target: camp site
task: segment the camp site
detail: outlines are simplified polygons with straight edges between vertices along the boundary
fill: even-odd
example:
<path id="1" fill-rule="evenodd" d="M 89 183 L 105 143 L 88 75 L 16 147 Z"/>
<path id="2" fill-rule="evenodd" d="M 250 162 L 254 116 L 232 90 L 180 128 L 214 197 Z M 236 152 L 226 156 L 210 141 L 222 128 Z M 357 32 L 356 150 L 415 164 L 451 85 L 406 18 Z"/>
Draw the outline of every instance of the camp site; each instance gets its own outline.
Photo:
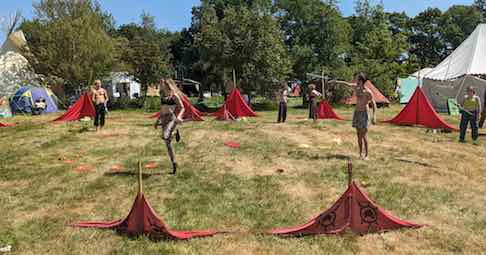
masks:
<path id="1" fill-rule="evenodd" d="M 0 219 L 0 254 L 279 254 L 299 255 L 320 254 L 486 254 L 486 24 L 486 0 L 397 1 L 393 0 L 261 0 L 257 1 L 227 0 L 134 1 L 126 0 L 21 0 L 0 2 Z"/>

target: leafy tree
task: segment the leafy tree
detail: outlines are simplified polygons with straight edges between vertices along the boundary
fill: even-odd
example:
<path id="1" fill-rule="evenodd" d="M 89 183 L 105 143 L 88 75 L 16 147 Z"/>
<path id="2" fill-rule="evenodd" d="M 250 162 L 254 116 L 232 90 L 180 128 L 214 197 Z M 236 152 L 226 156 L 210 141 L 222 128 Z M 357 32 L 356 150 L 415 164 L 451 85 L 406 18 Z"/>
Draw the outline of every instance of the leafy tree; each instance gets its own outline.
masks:
<path id="1" fill-rule="evenodd" d="M 103 77 L 108 74 L 117 63 L 118 55 L 117 47 L 118 41 L 110 37 L 106 31 L 109 15 L 102 12 L 98 2 L 89 0 L 84 1 L 70 0 L 42 0 L 33 4 L 36 14 L 32 21 L 24 21 L 20 28 L 25 32 L 29 45 L 29 50 L 25 55 L 37 73 L 59 80 L 64 84 L 67 93 L 73 93 L 76 89 L 88 86 L 94 79 Z"/>
<path id="2" fill-rule="evenodd" d="M 154 18 L 147 13 L 141 15 L 142 24 L 134 24 L 122 25 L 117 31 L 116 35 L 125 39 L 126 44 L 121 59 L 125 63 L 130 74 L 134 76 L 136 80 L 142 84 L 142 89 L 145 90 L 149 84 L 155 83 L 159 81 L 161 77 L 170 76 L 173 72 L 170 63 L 172 56 L 169 49 L 172 38 L 172 34 L 164 30 L 158 30 L 155 26 Z"/>
<path id="3" fill-rule="evenodd" d="M 441 30 L 443 34 L 443 38 L 446 48 L 446 54 L 448 55 L 464 41 L 474 30 L 479 23 L 481 23 L 482 17 L 482 12 L 473 6 L 455 5 L 451 7 L 443 14 Z"/>

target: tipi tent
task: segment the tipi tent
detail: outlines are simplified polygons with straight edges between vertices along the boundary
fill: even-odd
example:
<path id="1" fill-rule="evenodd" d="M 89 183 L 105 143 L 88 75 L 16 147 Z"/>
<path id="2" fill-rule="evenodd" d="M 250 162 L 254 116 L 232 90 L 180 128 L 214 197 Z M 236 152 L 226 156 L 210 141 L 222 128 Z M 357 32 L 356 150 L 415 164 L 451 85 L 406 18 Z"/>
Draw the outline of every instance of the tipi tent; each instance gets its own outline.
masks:
<path id="1" fill-rule="evenodd" d="M 322 100 L 319 104 L 318 109 L 318 118 L 321 119 L 330 119 L 345 120 L 336 113 L 335 112 L 332 107 L 326 100 Z"/>
<path id="2" fill-rule="evenodd" d="M 185 121 L 203 121 L 202 117 L 204 114 L 194 107 L 191 103 L 187 96 L 183 95 L 181 97 L 182 102 L 184 106 L 185 110 L 183 117 L 184 122 Z M 151 118 L 159 118 L 160 114 L 160 112 L 158 112 L 151 116 Z"/>
<path id="3" fill-rule="evenodd" d="M 95 109 L 90 97 L 88 93 L 84 93 L 63 115 L 54 120 L 55 121 L 74 121 L 79 120 L 85 117 L 95 118 Z"/>
<path id="4" fill-rule="evenodd" d="M 392 119 L 384 122 L 392 123 L 398 125 L 418 125 L 434 129 L 438 129 L 457 130 L 456 128 L 446 123 L 435 111 L 420 87 L 417 87 L 412 97 L 407 105 L 402 110 L 397 116 Z"/>
<path id="5" fill-rule="evenodd" d="M 232 90 L 230 94 L 227 98 L 223 106 L 216 112 L 213 115 L 219 118 L 220 118 L 224 117 L 225 113 L 225 109 L 226 110 L 235 118 L 248 117 L 255 117 L 257 116 L 255 112 L 251 109 L 242 97 L 239 90 L 235 88 L 235 89 Z"/>
<path id="6" fill-rule="evenodd" d="M 465 86 L 474 86 L 478 89 L 484 91 L 486 87 L 486 81 L 470 76 L 477 75 L 482 75 L 486 74 L 486 24 L 479 24 L 469 37 L 444 60 L 425 76 L 423 83 L 423 88 L 433 105 L 437 110 L 442 112 L 447 110 L 447 98 L 454 98 L 459 100 L 465 91 Z M 484 100 L 483 93 L 476 93 Z"/>
<path id="7" fill-rule="evenodd" d="M 365 84 L 365 87 L 371 91 L 374 101 L 378 104 L 382 105 L 386 105 L 390 104 L 390 101 L 376 88 L 372 82 L 368 80 Z M 344 99 L 344 103 L 350 105 L 355 105 L 357 101 L 357 100 L 354 90 L 352 96 L 348 97 L 349 98 Z"/>

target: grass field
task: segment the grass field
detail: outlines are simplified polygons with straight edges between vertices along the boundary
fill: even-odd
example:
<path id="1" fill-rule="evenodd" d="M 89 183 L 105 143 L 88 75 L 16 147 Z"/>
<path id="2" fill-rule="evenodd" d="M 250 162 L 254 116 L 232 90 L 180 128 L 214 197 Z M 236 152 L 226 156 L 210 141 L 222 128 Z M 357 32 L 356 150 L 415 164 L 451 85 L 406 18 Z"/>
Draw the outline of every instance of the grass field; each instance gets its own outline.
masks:
<path id="1" fill-rule="evenodd" d="M 180 168 L 178 176 L 169 176 L 170 167 L 165 147 L 147 114 L 140 111 L 117 111 L 108 113 L 107 128 L 102 135 L 86 129 L 87 124 L 73 123 L 54 124 L 49 122 L 55 115 L 32 118 L 20 116 L 4 122 L 19 122 L 17 127 L 1 129 L 0 172 L 0 246 L 12 245 L 14 254 L 352 254 L 480 254 L 486 252 L 486 168 L 485 163 L 486 141 L 477 146 L 457 143 L 458 133 L 434 134 L 418 127 L 399 127 L 383 124 L 372 127 L 370 133 L 371 161 L 358 161 L 354 130 L 349 121 L 320 121 L 315 124 L 305 119 L 306 110 L 290 108 L 288 124 L 275 124 L 276 112 L 259 112 L 260 117 L 237 122 L 218 122 L 208 118 L 203 122 L 184 123 L 180 128 L 183 140 L 175 148 Z M 349 233 L 339 236 L 324 236 L 284 239 L 260 234 L 264 229 L 301 224 L 331 205 L 346 189 L 346 160 L 349 156 L 354 162 L 354 176 L 376 202 L 400 218 L 430 225 L 425 228 L 359 236 Z M 145 237 L 132 239 L 108 230 L 78 229 L 67 227 L 69 223 L 85 220 L 111 220 L 125 217 L 136 195 L 137 185 L 135 173 L 138 160 L 159 163 L 160 169 L 145 170 L 144 191 L 152 206 L 171 228 L 184 230 L 214 228 L 236 232 L 231 234 L 179 242 L 154 242 Z M 399 106 L 378 110 L 378 119 L 390 118 L 400 110 Z M 239 150 L 222 146 L 227 140 L 237 140 L 243 145 Z M 125 175 L 110 175 L 110 168 L 116 164 L 122 165 Z M 352 109 L 340 108 L 337 112 L 349 119 Z M 457 125 L 457 119 L 446 117 L 450 123 Z M 91 169 L 87 171 L 77 171 L 80 165 Z"/>

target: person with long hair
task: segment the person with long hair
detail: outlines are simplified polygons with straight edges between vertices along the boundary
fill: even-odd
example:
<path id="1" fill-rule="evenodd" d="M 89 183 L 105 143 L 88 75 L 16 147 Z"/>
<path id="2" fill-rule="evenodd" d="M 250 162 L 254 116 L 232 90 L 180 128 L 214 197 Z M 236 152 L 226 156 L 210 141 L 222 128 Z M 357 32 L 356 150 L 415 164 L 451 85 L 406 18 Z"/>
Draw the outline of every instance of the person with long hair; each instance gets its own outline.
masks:
<path id="1" fill-rule="evenodd" d="M 185 109 L 181 97 L 178 93 L 177 86 L 172 79 L 161 79 L 160 84 L 160 95 L 161 101 L 160 116 L 155 123 L 154 128 L 161 126 L 161 137 L 164 141 L 166 145 L 169 157 L 171 161 L 173 169 L 172 170 L 172 174 L 176 175 L 177 169 L 177 164 L 175 158 L 174 152 L 172 146 L 172 140 L 174 131 L 176 131 L 176 140 L 178 143 L 180 139 L 180 135 L 178 130 L 176 130 L 177 125 L 183 122 L 183 116 Z"/>
<path id="2" fill-rule="evenodd" d="M 373 98 L 372 93 L 365 85 L 369 81 L 364 73 L 360 73 L 356 75 L 356 85 L 347 82 L 341 81 L 333 81 L 339 84 L 350 86 L 354 88 L 354 92 L 357 100 L 354 113 L 353 114 L 352 126 L 356 129 L 359 149 L 360 159 L 364 160 L 368 160 L 368 140 L 367 136 L 370 119 L 369 112 L 369 105 L 371 105 L 373 111 L 371 120 L 372 124 L 376 124 L 376 103 Z"/>
<path id="3" fill-rule="evenodd" d="M 322 94 L 316 90 L 316 86 L 314 84 L 310 84 L 308 88 L 309 109 L 309 119 L 313 119 L 314 122 L 316 122 L 318 117 L 318 98 L 323 96 L 322 95 Z"/>

